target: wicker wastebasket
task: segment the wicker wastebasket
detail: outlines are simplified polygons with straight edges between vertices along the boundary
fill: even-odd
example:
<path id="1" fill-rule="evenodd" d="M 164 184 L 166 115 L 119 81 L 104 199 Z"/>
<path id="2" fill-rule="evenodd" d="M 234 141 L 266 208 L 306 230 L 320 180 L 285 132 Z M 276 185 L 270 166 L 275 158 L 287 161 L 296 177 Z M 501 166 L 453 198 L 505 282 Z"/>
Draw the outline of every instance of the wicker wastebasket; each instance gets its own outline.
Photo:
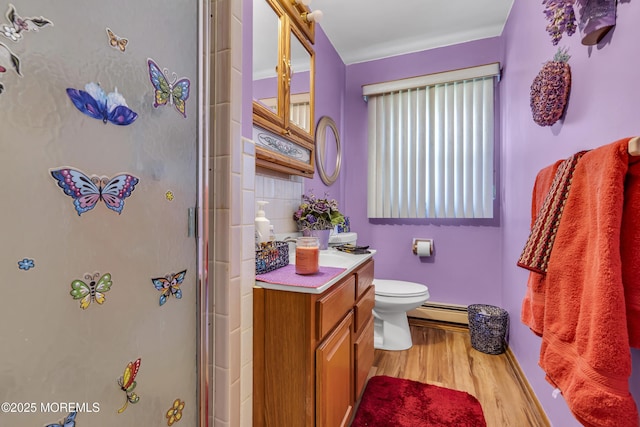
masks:
<path id="1" fill-rule="evenodd" d="M 477 350 L 487 354 L 502 354 L 506 349 L 506 341 L 505 339 L 508 328 L 508 312 L 501 308 L 495 306 L 480 304 L 468 305 L 468 315 L 470 335 L 472 347 Z"/>

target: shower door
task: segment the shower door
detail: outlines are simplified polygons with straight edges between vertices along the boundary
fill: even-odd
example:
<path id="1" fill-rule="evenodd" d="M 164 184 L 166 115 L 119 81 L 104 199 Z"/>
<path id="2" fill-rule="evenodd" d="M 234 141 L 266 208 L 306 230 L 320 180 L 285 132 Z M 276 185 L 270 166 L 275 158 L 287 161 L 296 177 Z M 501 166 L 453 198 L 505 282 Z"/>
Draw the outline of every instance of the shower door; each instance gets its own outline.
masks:
<path id="1" fill-rule="evenodd" d="M 2 202 L 0 308 L 0 426 L 14 426 L 143 427 L 167 425 L 197 426 L 198 422 L 198 265 L 192 213 L 197 204 L 199 10 L 196 0 L 152 1 L 0 0 L 0 198 Z"/>

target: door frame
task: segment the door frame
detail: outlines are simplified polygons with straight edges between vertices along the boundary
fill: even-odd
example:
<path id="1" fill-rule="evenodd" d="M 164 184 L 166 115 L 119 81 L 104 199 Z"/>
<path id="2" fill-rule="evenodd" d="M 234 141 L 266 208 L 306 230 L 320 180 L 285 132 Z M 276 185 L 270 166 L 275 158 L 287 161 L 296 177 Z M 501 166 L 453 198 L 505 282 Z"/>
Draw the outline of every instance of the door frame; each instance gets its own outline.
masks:
<path id="1" fill-rule="evenodd" d="M 196 216 L 195 220 L 197 244 L 197 268 L 198 272 L 197 283 L 198 287 L 197 312 L 197 333 L 198 337 L 197 356 L 198 382 L 197 386 L 198 412 L 198 427 L 209 427 L 209 421 L 213 416 L 213 398 L 209 392 L 213 383 L 212 372 L 210 368 L 213 364 L 214 352 L 209 350 L 214 341 L 212 323 L 213 319 L 209 294 L 209 276 L 214 272 L 208 272 L 210 240 L 209 231 L 210 215 L 213 210 L 209 196 L 212 184 L 209 172 L 210 168 L 210 90 L 211 86 L 210 53 L 211 39 L 212 35 L 211 24 L 215 19 L 212 14 L 210 1 L 198 1 L 198 112 L 197 197 Z"/>

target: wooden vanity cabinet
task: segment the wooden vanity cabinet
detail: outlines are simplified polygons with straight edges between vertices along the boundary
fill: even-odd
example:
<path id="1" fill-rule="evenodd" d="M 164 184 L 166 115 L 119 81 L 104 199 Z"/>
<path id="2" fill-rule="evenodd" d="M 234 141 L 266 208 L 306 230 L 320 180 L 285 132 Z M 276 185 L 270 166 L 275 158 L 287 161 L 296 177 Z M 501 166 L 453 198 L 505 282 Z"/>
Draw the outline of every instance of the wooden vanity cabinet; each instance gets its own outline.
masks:
<path id="1" fill-rule="evenodd" d="M 314 118 L 315 102 L 315 52 L 313 47 L 315 31 L 315 22 L 301 18 L 312 10 L 300 2 L 289 0 L 254 0 L 253 43 L 253 122 L 259 129 L 254 128 L 253 135 L 255 145 L 256 165 L 280 172 L 313 178 L 315 169 L 315 122 Z"/>
<path id="2" fill-rule="evenodd" d="M 373 260 L 369 259 L 322 294 L 315 294 L 266 289 L 259 287 L 254 287 L 254 368 L 253 425 L 274 427 L 289 426 L 307 426 L 330 427 L 347 426 L 352 415 L 355 402 L 359 396 L 373 361 L 373 319 L 372 314 L 373 282 Z"/>

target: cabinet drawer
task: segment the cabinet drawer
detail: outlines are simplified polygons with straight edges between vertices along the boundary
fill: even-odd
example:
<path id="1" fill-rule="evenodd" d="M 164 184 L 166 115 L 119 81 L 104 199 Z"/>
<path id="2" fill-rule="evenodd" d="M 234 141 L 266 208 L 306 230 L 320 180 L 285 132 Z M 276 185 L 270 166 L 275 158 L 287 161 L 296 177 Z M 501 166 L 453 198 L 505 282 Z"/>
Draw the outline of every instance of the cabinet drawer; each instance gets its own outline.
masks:
<path id="1" fill-rule="evenodd" d="M 322 296 L 317 302 L 317 339 L 320 340 L 335 327 L 338 323 L 352 308 L 354 304 L 355 286 L 355 276 L 351 275 L 340 284 L 335 285 L 327 294 Z"/>
<path id="2" fill-rule="evenodd" d="M 373 284 L 374 274 L 374 260 L 370 260 L 357 270 L 356 275 L 357 279 L 356 296 L 355 295 L 356 300 Z"/>
<path id="3" fill-rule="evenodd" d="M 356 334 L 360 333 L 361 329 L 365 326 L 370 318 L 372 318 L 372 310 L 375 304 L 375 291 L 374 286 L 370 286 L 364 293 L 358 301 L 355 306 L 355 323 L 354 330 Z"/>
<path id="4" fill-rule="evenodd" d="M 354 341 L 354 349 L 355 359 L 354 368 L 355 380 L 354 399 L 357 401 L 363 389 L 370 370 L 373 365 L 374 355 L 374 320 L 372 316 L 365 326 L 360 336 Z"/>

